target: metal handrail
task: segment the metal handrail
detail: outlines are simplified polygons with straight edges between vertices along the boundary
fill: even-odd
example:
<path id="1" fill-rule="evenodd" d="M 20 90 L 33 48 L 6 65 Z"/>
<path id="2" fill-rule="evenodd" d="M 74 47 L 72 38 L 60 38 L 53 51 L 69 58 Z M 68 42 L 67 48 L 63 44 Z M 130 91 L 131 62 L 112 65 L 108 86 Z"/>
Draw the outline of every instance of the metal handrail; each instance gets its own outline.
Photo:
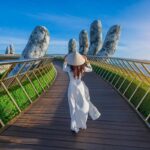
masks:
<path id="1" fill-rule="evenodd" d="M 13 96 L 10 91 L 10 88 L 13 87 L 17 86 L 21 88 L 27 98 L 30 103 L 32 103 L 32 101 L 30 96 L 28 93 L 27 89 L 24 88 L 23 83 L 26 81 L 28 81 L 31 85 L 35 93 L 39 96 L 39 94 L 36 86 L 34 85 L 33 80 L 36 79 L 38 83 L 42 90 L 43 91 L 44 91 L 50 86 L 48 81 L 52 80 L 53 79 L 49 76 L 49 72 L 51 69 L 53 74 L 54 72 L 55 76 L 57 72 L 52 63 L 54 57 L 50 56 L 49 57 L 45 57 L 36 59 L 23 59 L 7 61 L 1 61 L 0 64 L 0 70 L 1 74 L 0 81 L 0 92 L 3 91 L 4 91 L 11 101 L 14 106 L 15 106 L 19 113 L 22 111 L 20 107 L 17 103 L 15 98 Z M 5 126 L 5 125 L 2 118 L 0 118 L 0 124 L 2 127 Z M 19 66 L 16 73 L 15 74 L 11 74 L 14 69 Z M 41 83 L 43 83 L 47 86 L 42 86 L 44 85 Z M 45 76 L 45 78 L 42 77 Z M 39 79 L 40 77 L 40 81 Z"/>
<path id="2" fill-rule="evenodd" d="M 128 102 L 134 109 L 149 127 L 150 127 L 150 110 L 146 111 L 149 113 L 146 116 L 142 115 L 141 111 L 139 109 L 142 105 L 144 102 L 146 98 L 150 93 L 150 61 L 148 60 L 142 60 L 121 58 L 111 57 L 104 57 L 92 56 L 88 56 L 88 58 L 93 66 L 96 73 L 98 73 L 101 77 L 112 85 Z M 134 105 L 132 102 L 133 97 L 137 94 L 137 92 L 141 87 L 141 85 L 145 85 L 147 88 L 143 90 L 145 91 L 144 95 L 141 95 L 141 99 L 139 101 L 138 99 L 138 104 Z M 135 89 L 132 89 L 132 92 L 130 96 L 129 97 L 125 94 L 131 89 L 128 89 L 132 86 L 133 82 L 135 84 L 136 82 L 136 86 Z M 128 84 L 124 84 L 127 80 L 128 82 Z M 124 91 L 121 91 L 121 90 L 124 86 Z"/>
<path id="3" fill-rule="evenodd" d="M 150 128 L 150 122 L 149 124 L 150 116 L 150 110 L 147 116 L 143 116 L 139 109 L 140 107 L 144 102 L 145 98 L 149 95 L 150 91 L 150 61 L 148 60 L 129 59 L 127 58 L 109 57 L 105 57 L 93 56 L 89 55 L 87 56 L 93 67 L 95 72 L 99 74 L 102 78 L 111 84 L 127 101 Z M 3 75 L 0 80 L 0 84 L 1 86 L 6 92 L 10 98 L 14 103 L 18 109 L 19 113 L 21 111 L 20 109 L 15 102 L 15 101 L 9 92 L 9 86 L 16 85 L 14 84 L 19 84 L 22 89 L 27 96 L 30 102 L 32 103 L 32 102 L 26 91 L 22 85 L 22 83 L 25 79 L 25 78 L 29 80 L 33 87 L 35 92 L 37 93 L 36 87 L 33 85 L 32 80 L 32 75 L 36 78 L 40 85 L 43 91 L 45 90 L 38 78 L 38 75 L 41 76 L 52 67 L 50 65 L 53 60 L 53 58 L 64 58 L 65 54 L 52 54 L 47 57 L 36 59 L 20 60 L 16 60 L 6 61 L 0 62 L 0 66 L 5 66 L 9 65 L 6 72 Z M 137 90 L 138 91 L 142 84 L 146 85 L 149 88 L 147 88 L 136 106 L 132 103 L 132 99 L 136 94 Z M 8 75 L 13 69 L 17 64 L 22 64 L 22 67 L 15 76 L 9 77 Z M 130 88 L 130 86 L 136 81 L 138 81 L 136 86 L 133 90 L 129 98 L 128 96 L 127 98 L 126 94 Z M 121 90 L 124 85 L 125 81 L 129 81 L 124 88 L 123 92 Z M 28 66 L 26 71 L 23 71 L 26 66 Z M 0 118 L 0 120 L 1 124 L 5 125 L 4 124 Z M 46 82 L 43 78 L 43 82 L 45 82 L 46 84 Z"/>
<path id="4" fill-rule="evenodd" d="M 137 62 L 141 63 L 150 64 L 150 60 L 146 60 L 136 59 L 127 58 L 115 57 L 105 57 L 99 56 L 87 55 L 87 57 L 96 58 L 98 59 L 103 58 L 107 58 L 105 59 L 110 58 L 117 59 L 129 61 Z M 63 56 L 63 55 L 62 54 L 62 56 Z"/>
<path id="5" fill-rule="evenodd" d="M 32 59 L 22 59 L 12 60 L 8 60 L 0 61 L 0 65 L 4 65 L 18 63 L 29 62 L 34 61 L 43 60 L 53 58 L 53 56 L 49 57 L 45 57 Z"/>
<path id="6" fill-rule="evenodd" d="M 136 77 L 136 79 L 140 80 L 146 84 L 150 85 L 150 61 L 147 60 L 147 61 L 136 60 L 119 58 L 111 57 L 102 57 L 88 56 L 88 58 L 92 61 L 94 61 L 94 63 L 99 64 L 103 62 L 103 64 L 108 65 L 114 67 L 122 73 L 128 72 L 128 76 L 129 74 L 131 75 L 135 77 Z"/>

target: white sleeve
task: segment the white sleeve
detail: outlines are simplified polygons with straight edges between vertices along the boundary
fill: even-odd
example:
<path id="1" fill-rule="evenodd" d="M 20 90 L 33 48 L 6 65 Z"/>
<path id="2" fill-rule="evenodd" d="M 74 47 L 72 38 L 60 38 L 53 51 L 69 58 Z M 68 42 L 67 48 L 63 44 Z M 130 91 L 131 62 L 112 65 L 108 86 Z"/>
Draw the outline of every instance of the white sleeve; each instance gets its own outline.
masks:
<path id="1" fill-rule="evenodd" d="M 92 72 L 92 70 L 93 70 L 91 65 L 89 64 L 91 63 L 87 63 L 85 67 L 85 72 Z"/>
<path id="2" fill-rule="evenodd" d="M 69 67 L 68 67 L 66 62 L 64 62 L 63 65 L 63 71 L 68 72 L 69 72 L 70 68 L 69 70 Z"/>

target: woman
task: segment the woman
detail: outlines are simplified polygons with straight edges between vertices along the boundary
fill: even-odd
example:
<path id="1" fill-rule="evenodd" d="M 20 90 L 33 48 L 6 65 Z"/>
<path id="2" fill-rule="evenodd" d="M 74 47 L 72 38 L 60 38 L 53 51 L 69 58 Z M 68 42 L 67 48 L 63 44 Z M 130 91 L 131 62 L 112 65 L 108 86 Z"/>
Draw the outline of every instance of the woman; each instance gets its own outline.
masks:
<path id="1" fill-rule="evenodd" d="M 63 71 L 64 71 L 68 72 L 70 80 L 68 90 L 68 99 L 70 112 L 71 120 L 71 130 L 76 133 L 78 133 L 80 128 L 82 129 L 86 129 L 87 128 L 86 124 L 88 116 L 88 113 L 94 121 L 99 118 L 100 114 L 100 113 L 95 106 L 91 103 L 89 93 L 89 91 L 87 87 L 83 81 L 81 79 L 85 72 L 91 72 L 92 70 L 92 68 L 89 62 L 86 57 L 86 56 L 81 55 L 79 52 L 75 51 L 65 56 L 63 67 Z"/>

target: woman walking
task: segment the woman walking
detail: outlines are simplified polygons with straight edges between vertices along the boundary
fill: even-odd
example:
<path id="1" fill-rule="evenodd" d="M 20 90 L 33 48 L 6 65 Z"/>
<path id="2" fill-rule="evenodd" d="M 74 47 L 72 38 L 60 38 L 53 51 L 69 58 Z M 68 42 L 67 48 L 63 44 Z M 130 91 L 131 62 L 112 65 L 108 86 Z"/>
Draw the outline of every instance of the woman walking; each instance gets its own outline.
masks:
<path id="1" fill-rule="evenodd" d="M 79 52 L 75 51 L 65 56 L 63 67 L 63 71 L 68 72 L 68 73 L 70 80 L 68 90 L 68 100 L 70 112 L 71 122 L 71 129 L 73 132 L 78 133 L 80 128 L 82 129 L 86 129 L 87 128 L 86 121 L 87 123 L 88 113 L 92 119 L 95 120 L 99 118 L 100 117 L 100 113 L 90 100 L 90 97 L 88 88 L 85 84 L 81 79 L 85 72 L 91 72 L 92 70 L 92 68 L 86 56 L 80 54 Z"/>

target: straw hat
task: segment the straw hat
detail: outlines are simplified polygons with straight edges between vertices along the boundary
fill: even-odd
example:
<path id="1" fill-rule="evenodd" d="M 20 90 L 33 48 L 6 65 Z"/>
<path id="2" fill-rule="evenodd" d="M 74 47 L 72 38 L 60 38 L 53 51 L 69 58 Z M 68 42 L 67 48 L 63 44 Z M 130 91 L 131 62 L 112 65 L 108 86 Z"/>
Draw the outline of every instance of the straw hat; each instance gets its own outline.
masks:
<path id="1" fill-rule="evenodd" d="M 66 56 L 66 60 L 69 65 L 73 65 L 76 66 L 81 65 L 85 63 L 85 59 L 79 52 L 75 51 L 76 52 L 73 52 L 69 54 Z"/>

